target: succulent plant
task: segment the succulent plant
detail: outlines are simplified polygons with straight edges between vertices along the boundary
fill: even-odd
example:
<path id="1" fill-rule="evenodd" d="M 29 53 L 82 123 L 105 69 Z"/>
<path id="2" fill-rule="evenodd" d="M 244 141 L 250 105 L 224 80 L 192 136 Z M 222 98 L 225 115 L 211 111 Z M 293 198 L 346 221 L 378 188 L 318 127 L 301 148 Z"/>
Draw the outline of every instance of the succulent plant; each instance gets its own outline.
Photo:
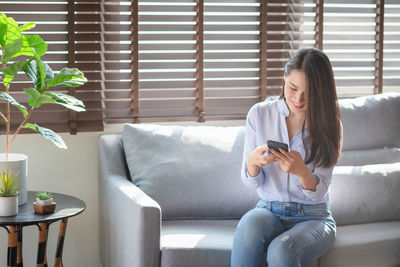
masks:
<path id="1" fill-rule="evenodd" d="M 1 181 L 0 188 L 0 196 L 2 197 L 6 197 L 15 196 L 19 194 L 18 190 L 20 189 L 22 185 L 18 176 L 19 175 L 14 175 L 9 171 L 7 171 L 3 170 L 0 174 L 0 183 Z"/>
<path id="2" fill-rule="evenodd" d="M 37 192 L 36 195 L 37 198 L 41 200 L 48 200 L 53 198 L 53 195 L 51 193 L 43 192 Z"/>

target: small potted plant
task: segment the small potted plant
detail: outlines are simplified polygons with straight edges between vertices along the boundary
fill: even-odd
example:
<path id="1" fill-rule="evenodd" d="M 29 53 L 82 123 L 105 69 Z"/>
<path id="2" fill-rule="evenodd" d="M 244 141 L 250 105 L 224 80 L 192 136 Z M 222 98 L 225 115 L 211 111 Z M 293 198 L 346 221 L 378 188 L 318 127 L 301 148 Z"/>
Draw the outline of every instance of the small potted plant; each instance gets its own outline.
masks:
<path id="1" fill-rule="evenodd" d="M 0 174 L 0 216 L 14 216 L 18 214 L 18 197 L 19 193 L 18 191 L 21 187 L 21 183 L 18 176 L 14 175 L 9 171 L 3 170 Z"/>
<path id="2" fill-rule="evenodd" d="M 33 203 L 34 208 L 35 212 L 36 213 L 40 214 L 44 214 L 53 213 L 55 209 L 56 204 L 57 203 L 53 202 L 53 196 L 51 193 L 43 192 L 37 192 L 36 195 L 36 202 Z"/>

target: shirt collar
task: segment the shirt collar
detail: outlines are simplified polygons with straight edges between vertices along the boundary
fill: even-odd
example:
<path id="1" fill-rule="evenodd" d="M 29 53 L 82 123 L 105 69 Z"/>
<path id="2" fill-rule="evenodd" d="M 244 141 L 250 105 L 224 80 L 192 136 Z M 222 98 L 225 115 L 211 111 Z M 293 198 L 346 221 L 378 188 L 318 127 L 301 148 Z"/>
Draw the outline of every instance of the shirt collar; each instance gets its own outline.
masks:
<path id="1" fill-rule="evenodd" d="M 290 112 L 289 113 L 289 109 L 287 105 L 286 104 L 285 97 L 281 97 L 283 98 L 279 98 L 278 103 L 278 108 L 281 114 L 285 116 L 286 117 L 288 117 Z"/>
<path id="2" fill-rule="evenodd" d="M 281 114 L 285 117 L 288 117 L 290 112 L 285 100 L 285 97 L 283 97 L 278 99 L 278 109 Z M 304 137 L 308 137 L 309 133 L 307 127 L 305 127 L 304 136 Z"/>

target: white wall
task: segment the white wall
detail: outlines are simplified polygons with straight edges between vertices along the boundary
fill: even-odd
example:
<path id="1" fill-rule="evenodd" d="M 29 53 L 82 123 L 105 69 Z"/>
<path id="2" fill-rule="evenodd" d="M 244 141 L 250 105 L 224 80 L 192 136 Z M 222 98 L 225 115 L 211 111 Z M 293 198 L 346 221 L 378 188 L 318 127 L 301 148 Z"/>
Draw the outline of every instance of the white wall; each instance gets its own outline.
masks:
<path id="1" fill-rule="evenodd" d="M 100 267 L 98 227 L 98 203 L 97 156 L 97 141 L 100 132 L 78 133 L 78 135 L 61 134 L 68 147 L 67 151 L 59 149 L 38 134 L 19 135 L 11 148 L 11 152 L 28 154 L 28 190 L 41 191 L 48 191 L 72 195 L 82 199 L 86 204 L 86 210 L 81 214 L 69 219 L 67 229 L 63 257 L 65 266 L 84 267 Z M 36 226 L 28 226 L 23 229 L 23 259 L 25 267 L 31 267 L 36 266 L 36 262 L 38 231 Z M 53 266 L 59 227 L 59 222 L 50 225 L 47 254 L 48 266 Z M 7 237 L 5 229 L 0 228 L 0 266 L 5 266 L 7 254 Z M 219 121 L 202 123 L 197 125 L 244 125 L 243 121 Z M 106 126 L 105 133 L 122 132 L 122 124 Z M 4 152 L 5 136 L 0 135 L 0 152 Z M 178 123 L 182 125 L 194 125 L 198 123 Z M 163 123 L 167 124 L 177 124 L 175 123 Z"/>

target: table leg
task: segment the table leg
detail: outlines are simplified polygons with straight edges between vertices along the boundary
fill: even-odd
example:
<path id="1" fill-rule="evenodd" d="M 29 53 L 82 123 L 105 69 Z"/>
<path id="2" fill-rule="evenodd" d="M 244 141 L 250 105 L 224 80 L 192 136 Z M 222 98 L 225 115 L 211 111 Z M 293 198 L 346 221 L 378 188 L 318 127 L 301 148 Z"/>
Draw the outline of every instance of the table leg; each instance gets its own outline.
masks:
<path id="1" fill-rule="evenodd" d="M 63 267 L 62 259 L 63 247 L 65 235 L 68 220 L 69 219 L 65 218 L 60 221 L 60 228 L 58 238 L 57 250 L 56 251 L 54 267 Z"/>
<path id="2" fill-rule="evenodd" d="M 7 266 L 10 267 L 16 267 L 17 259 L 17 250 L 18 236 L 17 227 L 15 226 L 11 226 L 9 227 L 8 236 L 8 240 L 7 259 Z"/>
<path id="3" fill-rule="evenodd" d="M 47 264 L 46 250 L 48 233 L 49 223 L 39 223 L 39 233 L 38 248 L 37 259 L 37 263 L 36 267 L 45 267 L 49 266 Z"/>
<path id="4" fill-rule="evenodd" d="M 16 229 L 18 229 L 18 234 L 17 251 L 17 267 L 23 267 L 22 252 L 22 226 L 20 226 Z"/>

